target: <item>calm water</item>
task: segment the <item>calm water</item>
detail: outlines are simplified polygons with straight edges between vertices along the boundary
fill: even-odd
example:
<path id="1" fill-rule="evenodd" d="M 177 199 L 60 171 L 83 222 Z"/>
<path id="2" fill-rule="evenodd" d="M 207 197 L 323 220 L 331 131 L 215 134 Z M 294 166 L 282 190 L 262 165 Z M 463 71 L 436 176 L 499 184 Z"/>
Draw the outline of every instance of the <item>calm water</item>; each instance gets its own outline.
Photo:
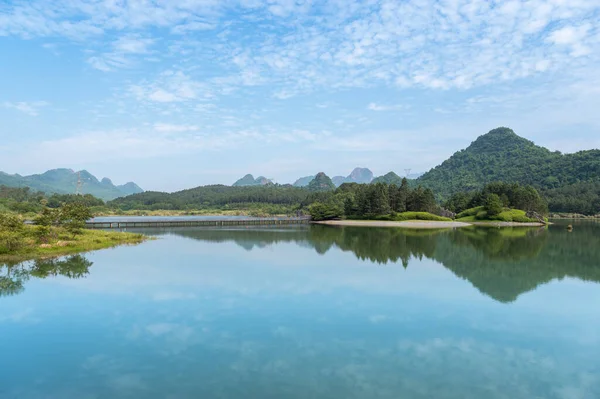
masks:
<path id="1" fill-rule="evenodd" d="M 474 229 L 439 232 L 312 226 L 274 228 L 147 230 L 160 238 L 135 247 L 122 247 L 59 260 L 0 267 L 0 398 L 281 398 L 600 398 L 600 224 L 577 224 L 572 234 L 559 225 L 546 229 Z"/>

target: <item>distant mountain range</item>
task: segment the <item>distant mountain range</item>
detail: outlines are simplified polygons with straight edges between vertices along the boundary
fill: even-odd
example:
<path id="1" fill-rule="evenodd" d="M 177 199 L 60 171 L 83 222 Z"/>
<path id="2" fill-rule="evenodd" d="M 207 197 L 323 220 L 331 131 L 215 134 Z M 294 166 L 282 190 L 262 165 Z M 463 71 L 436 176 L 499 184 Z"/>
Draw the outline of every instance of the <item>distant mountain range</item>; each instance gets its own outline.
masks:
<path id="1" fill-rule="evenodd" d="M 374 177 L 373 173 L 370 169 L 357 167 L 347 176 L 333 176 L 331 179 L 336 188 L 345 183 L 354 183 L 365 184 L 381 182 L 392 184 L 401 184 L 402 178 L 394 172 L 390 172 L 384 176 Z M 292 185 L 298 187 L 306 187 L 315 177 L 314 175 L 300 178 Z M 422 175 L 422 173 L 409 174 L 408 179 L 416 179 Z"/>
<path id="2" fill-rule="evenodd" d="M 109 178 L 104 178 L 100 181 L 93 175 L 85 170 L 77 172 L 70 169 L 53 169 L 41 174 L 36 174 L 27 176 L 23 176 L 16 174 L 12 175 L 0 171 L 0 185 L 12 187 L 28 187 L 35 191 L 42 191 L 46 193 L 69 194 L 74 194 L 77 190 L 78 181 L 81 180 L 81 193 L 93 195 L 104 200 L 111 200 L 116 198 L 139 193 L 145 191 L 132 181 L 122 185 L 115 186 Z"/>
<path id="3" fill-rule="evenodd" d="M 237 187 L 250 186 L 258 186 L 270 184 L 274 183 L 270 180 L 262 176 L 260 176 L 255 179 L 252 174 L 248 174 L 243 177 L 235 182 L 233 186 Z"/>

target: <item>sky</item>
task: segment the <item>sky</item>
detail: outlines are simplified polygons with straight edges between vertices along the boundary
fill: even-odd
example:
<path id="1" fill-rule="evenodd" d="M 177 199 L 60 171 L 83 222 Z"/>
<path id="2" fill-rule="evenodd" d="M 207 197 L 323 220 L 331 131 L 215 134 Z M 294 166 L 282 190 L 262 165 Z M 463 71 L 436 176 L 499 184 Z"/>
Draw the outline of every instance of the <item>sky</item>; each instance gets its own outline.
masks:
<path id="1" fill-rule="evenodd" d="M 540 0 L 518 1 L 463 0 L 119 0 L 1 0 L 0 9 L 0 171 L 26 175 L 60 167 L 88 170 L 100 178 L 106 176 L 118 184 L 134 181 L 147 190 L 171 191 L 214 183 L 230 184 L 248 172 L 284 184 L 324 170 L 329 176 L 348 175 L 354 167 L 369 167 L 376 175 L 407 170 L 424 173 L 493 128 L 505 126 L 540 145 L 566 152 L 600 147 L 600 0 Z"/>

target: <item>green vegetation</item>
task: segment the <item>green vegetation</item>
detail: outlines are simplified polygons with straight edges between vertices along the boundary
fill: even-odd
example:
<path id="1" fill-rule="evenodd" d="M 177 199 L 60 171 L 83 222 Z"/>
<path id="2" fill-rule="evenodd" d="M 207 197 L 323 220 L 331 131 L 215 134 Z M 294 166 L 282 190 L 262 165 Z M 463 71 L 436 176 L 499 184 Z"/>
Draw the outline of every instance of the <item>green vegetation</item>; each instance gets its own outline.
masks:
<path id="1" fill-rule="evenodd" d="M 235 187 L 217 185 L 205 186 L 173 193 L 153 192 L 146 192 L 114 200 L 106 204 L 110 208 L 124 211 L 135 210 L 172 210 L 191 211 L 214 210 L 225 211 L 250 209 L 258 212 L 261 211 L 266 214 L 294 212 L 308 197 L 311 193 L 304 188 L 294 187 L 290 185 L 274 185 Z"/>
<path id="2" fill-rule="evenodd" d="M 26 225 L 20 215 L 12 213 L 0 213 L 0 261 L 33 259 L 38 257 L 63 255 L 104 248 L 127 243 L 138 243 L 144 240 L 144 235 L 115 232 L 97 231 L 84 230 L 85 223 L 91 216 L 91 210 L 82 202 L 72 202 L 63 204 L 60 208 L 53 208 L 45 207 L 35 218 L 36 225 Z"/>
<path id="3" fill-rule="evenodd" d="M 437 220 L 432 218 L 436 215 L 424 216 L 434 213 L 441 213 L 441 209 L 436 204 L 433 193 L 429 190 L 418 187 L 412 190 L 408 185 L 407 179 L 403 179 L 399 186 L 380 183 L 366 185 L 354 183 L 344 183 L 335 191 L 308 198 L 310 202 L 309 212 L 314 220 L 327 220 L 339 218 L 358 219 L 393 220 L 408 220 L 403 214 L 407 212 L 413 212 L 413 216 L 427 218 L 421 220 Z"/>
<path id="4" fill-rule="evenodd" d="M 45 207 L 54 208 L 58 208 L 65 204 L 80 203 L 88 207 L 93 211 L 99 210 L 105 206 L 105 202 L 100 199 L 96 198 L 89 194 L 82 195 L 68 194 L 53 194 L 48 196 L 40 192 L 33 192 L 27 187 L 15 188 L 4 186 L 0 186 L 0 213 L 13 213 L 30 216 L 33 216 L 42 211 Z"/>
<path id="5" fill-rule="evenodd" d="M 450 197 L 444 204 L 444 208 L 459 214 L 468 209 L 484 206 L 486 212 L 491 216 L 498 215 L 503 208 L 519 209 L 529 212 L 533 212 L 543 215 L 548 214 L 548 208 L 546 202 L 534 187 L 530 186 L 524 186 L 517 183 L 510 184 L 499 182 L 487 184 L 483 189 L 470 192 L 464 192 L 458 193 Z"/>
<path id="6" fill-rule="evenodd" d="M 525 211 L 516 209 L 502 208 L 498 213 L 489 213 L 485 206 L 478 206 L 480 207 L 471 208 L 459 213 L 456 217 L 456 221 L 467 222 L 498 221 L 503 222 L 531 223 L 540 222 L 536 219 L 527 217 Z"/>
<path id="7" fill-rule="evenodd" d="M 541 191 L 542 195 L 547 196 L 550 210 L 557 212 L 574 212 L 586 214 L 600 213 L 600 150 L 581 151 L 573 154 L 561 154 L 536 145 L 532 142 L 516 135 L 510 128 L 497 128 L 475 140 L 467 149 L 457 152 L 447 160 L 418 179 L 418 183 L 433 190 L 438 201 L 444 201 L 460 193 L 466 193 L 481 189 L 491 182 L 500 181 L 531 186 Z"/>

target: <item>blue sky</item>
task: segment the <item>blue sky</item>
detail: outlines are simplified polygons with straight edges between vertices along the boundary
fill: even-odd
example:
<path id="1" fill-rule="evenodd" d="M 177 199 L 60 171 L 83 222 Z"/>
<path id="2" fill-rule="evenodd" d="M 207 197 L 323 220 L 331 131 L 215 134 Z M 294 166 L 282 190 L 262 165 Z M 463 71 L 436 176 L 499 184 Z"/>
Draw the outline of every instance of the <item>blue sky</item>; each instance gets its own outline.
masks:
<path id="1" fill-rule="evenodd" d="M 3 1 L 0 8 L 0 171 L 28 174 L 58 167 L 86 169 L 100 177 L 109 176 L 117 183 L 133 180 L 146 189 L 170 191 L 209 183 L 231 183 L 246 173 L 265 176 L 283 184 L 319 171 L 333 175 L 346 175 L 356 166 L 370 167 L 377 176 L 392 170 L 426 171 L 492 128 L 508 125 L 519 134 L 552 149 L 567 152 L 600 147 L 600 25 L 600 0 L 493 1 L 485 0 L 328 0 L 69 0 Z"/>

